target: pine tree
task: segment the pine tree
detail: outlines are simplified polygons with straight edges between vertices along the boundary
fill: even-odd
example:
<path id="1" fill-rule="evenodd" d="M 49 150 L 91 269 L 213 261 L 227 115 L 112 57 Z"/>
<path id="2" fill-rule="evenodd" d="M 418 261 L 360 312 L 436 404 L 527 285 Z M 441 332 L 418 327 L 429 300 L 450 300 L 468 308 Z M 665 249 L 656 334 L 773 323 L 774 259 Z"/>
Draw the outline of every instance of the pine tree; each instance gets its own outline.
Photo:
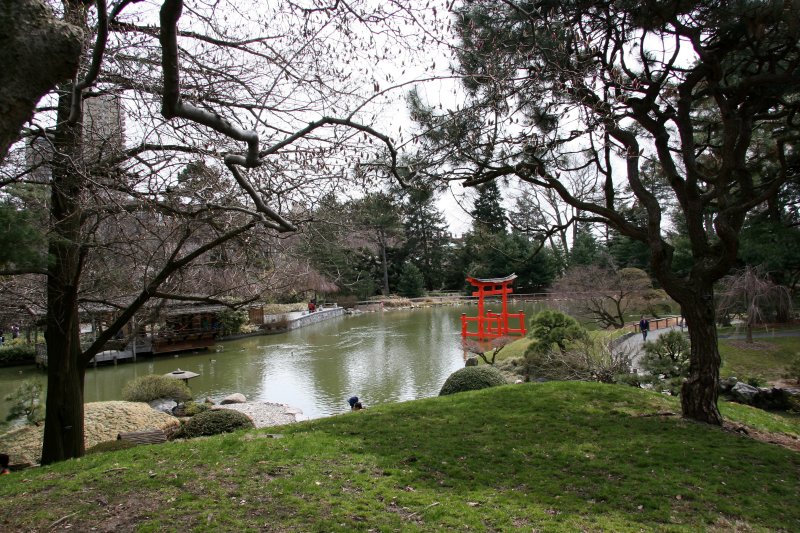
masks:
<path id="1" fill-rule="evenodd" d="M 425 280 L 422 272 L 411 262 L 406 262 L 403 267 L 398 284 L 398 291 L 401 296 L 412 298 L 422 296 L 424 292 L 424 286 Z"/>
<path id="2" fill-rule="evenodd" d="M 491 234 L 506 233 L 506 215 L 501 203 L 501 196 L 499 188 L 496 182 L 492 181 L 484 185 L 477 187 L 478 195 L 474 202 L 473 210 L 470 212 L 473 219 L 473 229 L 476 231 L 480 230 Z"/>
<path id="3" fill-rule="evenodd" d="M 425 287 L 429 290 L 441 288 L 444 282 L 444 274 L 442 266 L 448 240 L 445 220 L 441 211 L 437 208 L 433 191 L 429 189 L 413 189 L 409 191 L 403 214 L 406 241 L 404 245 L 404 251 L 407 258 L 421 271 L 425 281 Z"/>

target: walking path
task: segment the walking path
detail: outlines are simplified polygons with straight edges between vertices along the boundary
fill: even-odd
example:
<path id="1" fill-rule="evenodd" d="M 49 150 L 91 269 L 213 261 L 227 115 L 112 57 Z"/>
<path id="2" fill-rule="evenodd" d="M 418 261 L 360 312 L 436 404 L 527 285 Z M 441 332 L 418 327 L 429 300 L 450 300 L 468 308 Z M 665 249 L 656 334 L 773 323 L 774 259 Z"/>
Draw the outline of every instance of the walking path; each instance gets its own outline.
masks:
<path id="1" fill-rule="evenodd" d="M 635 333 L 620 343 L 619 348 L 629 351 L 632 355 L 631 362 L 631 368 L 634 373 L 645 373 L 640 364 L 641 360 L 645 352 L 643 347 L 645 342 L 641 333 Z M 653 342 L 659 337 L 667 332 L 675 330 L 686 331 L 686 328 L 682 328 L 678 326 L 671 326 L 663 328 L 649 331 L 647 337 L 647 341 Z"/>

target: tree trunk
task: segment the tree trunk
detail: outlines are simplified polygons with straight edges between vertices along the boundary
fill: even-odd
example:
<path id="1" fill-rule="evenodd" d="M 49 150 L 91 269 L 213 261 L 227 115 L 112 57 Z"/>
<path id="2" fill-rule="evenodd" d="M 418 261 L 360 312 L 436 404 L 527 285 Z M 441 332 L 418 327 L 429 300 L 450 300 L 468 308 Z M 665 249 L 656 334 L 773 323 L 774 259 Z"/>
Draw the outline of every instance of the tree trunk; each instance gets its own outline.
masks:
<path id="1" fill-rule="evenodd" d="M 708 283 L 709 287 L 701 287 L 691 293 L 688 300 L 680 302 L 683 309 L 691 340 L 691 351 L 689 376 L 682 386 L 681 395 L 682 413 L 684 417 L 711 424 L 722 425 L 722 419 L 717 406 L 720 359 L 715 317 L 712 283 Z"/>
<path id="2" fill-rule="evenodd" d="M 67 331 L 57 331 L 60 325 L 51 319 L 48 323 L 47 339 L 48 353 L 48 383 L 42 456 L 42 464 L 49 464 L 63 460 L 82 456 L 84 452 L 84 387 L 85 367 L 80 360 L 80 348 L 77 319 L 73 326 L 67 325 Z M 77 318 L 77 308 L 73 316 Z"/>
<path id="3" fill-rule="evenodd" d="M 49 252 L 46 338 L 48 358 L 48 386 L 42 459 L 43 464 L 81 456 L 84 452 L 84 438 L 83 397 L 85 368 L 80 343 L 78 298 L 81 270 L 81 212 L 80 203 L 86 187 L 84 174 L 80 168 L 82 145 L 82 122 L 71 125 L 66 122 L 70 112 L 71 86 L 65 86 L 60 95 L 58 106 L 58 126 L 54 139 L 56 150 L 52 165 Z"/>

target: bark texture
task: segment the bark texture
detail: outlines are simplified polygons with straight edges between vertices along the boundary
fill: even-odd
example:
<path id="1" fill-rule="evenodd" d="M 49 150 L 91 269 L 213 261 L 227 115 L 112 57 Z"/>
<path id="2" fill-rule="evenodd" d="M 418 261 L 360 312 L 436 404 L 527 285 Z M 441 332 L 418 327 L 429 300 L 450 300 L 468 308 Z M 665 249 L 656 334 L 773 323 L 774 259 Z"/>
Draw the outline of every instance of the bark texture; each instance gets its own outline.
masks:
<path id="1" fill-rule="evenodd" d="M 39 100 L 58 83 L 74 76 L 78 67 L 83 36 L 80 28 L 55 19 L 52 13 L 42 0 L 0 0 L 0 56 L 0 161 L 6 157 L 10 145 L 18 139 L 23 125 L 32 117 L 34 109 Z"/>
<path id="2" fill-rule="evenodd" d="M 719 375 L 721 360 L 718 347 L 718 340 L 715 319 L 713 291 L 710 285 L 691 293 L 681 304 L 691 337 L 691 351 L 689 376 L 681 387 L 681 401 L 683 415 L 691 419 L 716 425 L 722 425 L 722 417 L 717 406 Z"/>

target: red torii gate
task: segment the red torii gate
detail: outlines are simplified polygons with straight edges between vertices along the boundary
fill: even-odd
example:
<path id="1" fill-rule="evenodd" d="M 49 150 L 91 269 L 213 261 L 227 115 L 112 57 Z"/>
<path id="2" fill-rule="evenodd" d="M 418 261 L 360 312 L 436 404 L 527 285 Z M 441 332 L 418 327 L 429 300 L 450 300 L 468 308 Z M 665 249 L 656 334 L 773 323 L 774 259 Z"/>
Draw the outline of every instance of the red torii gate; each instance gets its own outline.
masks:
<path id="1" fill-rule="evenodd" d="M 467 276 L 467 281 L 479 289 L 471 294 L 478 297 L 478 317 L 467 317 L 465 312 L 461 316 L 462 325 L 462 337 L 476 337 L 480 339 L 491 339 L 513 334 L 526 335 L 524 312 L 510 314 L 507 309 L 508 295 L 514 291 L 509 286 L 517 277 L 514 273 L 504 278 L 478 279 Z M 485 313 L 484 302 L 484 296 L 492 296 L 495 295 L 502 295 L 502 310 L 500 314 L 494 313 L 490 311 Z M 469 322 L 476 322 L 478 326 L 478 332 L 468 332 L 467 327 Z M 519 328 L 509 328 L 509 318 L 519 319 Z"/>

